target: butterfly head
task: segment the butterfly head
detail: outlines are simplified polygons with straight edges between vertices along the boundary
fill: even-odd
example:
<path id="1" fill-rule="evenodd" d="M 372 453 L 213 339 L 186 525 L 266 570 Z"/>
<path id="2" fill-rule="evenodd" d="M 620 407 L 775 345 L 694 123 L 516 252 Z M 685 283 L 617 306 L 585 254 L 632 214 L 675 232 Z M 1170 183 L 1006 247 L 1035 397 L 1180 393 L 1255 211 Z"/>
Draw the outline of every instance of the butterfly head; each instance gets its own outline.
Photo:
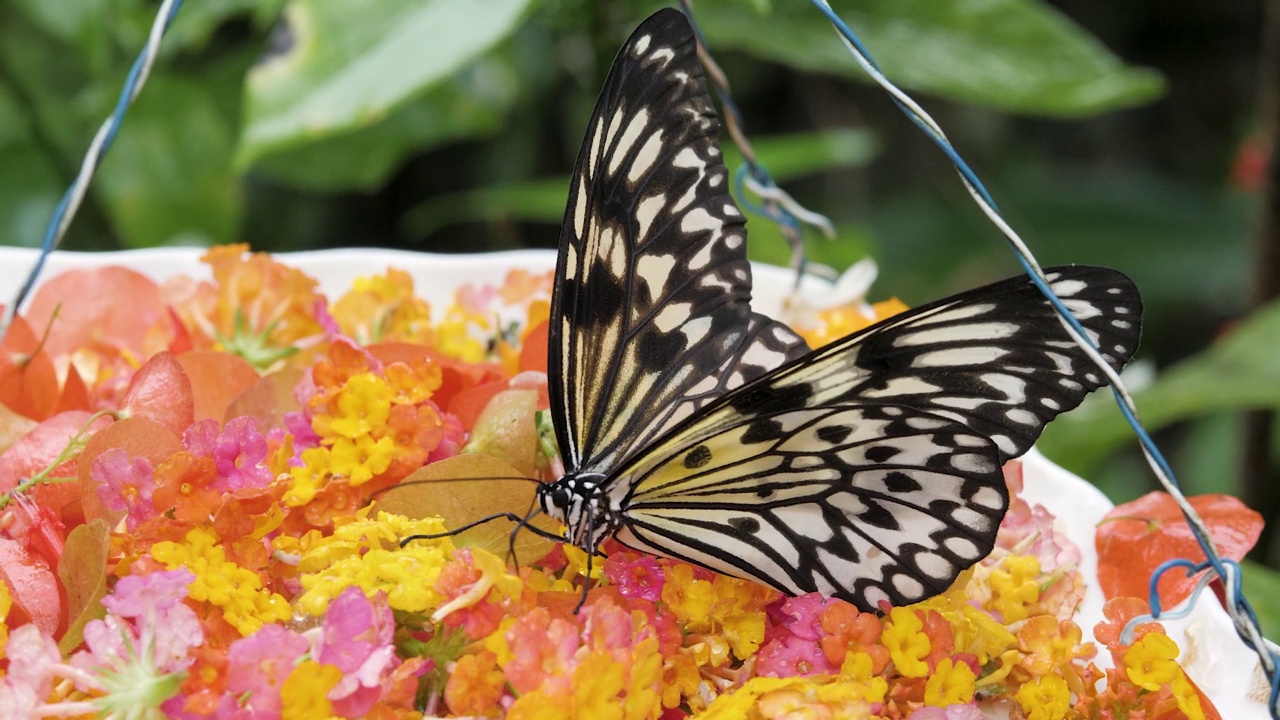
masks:
<path id="1" fill-rule="evenodd" d="M 568 474 L 555 482 L 542 485 L 538 490 L 539 502 L 543 511 L 552 518 L 563 523 L 566 527 L 565 540 L 578 547 L 590 550 L 596 548 L 601 540 L 616 528 L 616 514 L 610 512 L 599 489 L 604 476 L 596 473 Z"/>

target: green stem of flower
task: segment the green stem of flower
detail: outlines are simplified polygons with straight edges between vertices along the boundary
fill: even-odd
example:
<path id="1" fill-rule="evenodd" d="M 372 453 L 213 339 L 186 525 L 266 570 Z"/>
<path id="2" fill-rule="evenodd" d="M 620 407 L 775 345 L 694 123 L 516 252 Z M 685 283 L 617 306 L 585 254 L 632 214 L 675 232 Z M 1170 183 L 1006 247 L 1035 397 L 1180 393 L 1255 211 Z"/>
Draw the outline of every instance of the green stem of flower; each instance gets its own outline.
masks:
<path id="1" fill-rule="evenodd" d="M 54 470 L 70 460 L 78 456 L 83 450 L 88 440 L 90 428 L 97 419 L 106 416 L 113 415 L 112 411 L 105 410 L 94 413 L 71 439 L 53 461 L 38 473 L 22 479 L 14 489 L 0 495 L 0 510 L 4 509 L 11 502 L 13 497 L 26 492 L 37 485 L 56 484 L 75 481 L 79 478 L 51 476 Z"/>

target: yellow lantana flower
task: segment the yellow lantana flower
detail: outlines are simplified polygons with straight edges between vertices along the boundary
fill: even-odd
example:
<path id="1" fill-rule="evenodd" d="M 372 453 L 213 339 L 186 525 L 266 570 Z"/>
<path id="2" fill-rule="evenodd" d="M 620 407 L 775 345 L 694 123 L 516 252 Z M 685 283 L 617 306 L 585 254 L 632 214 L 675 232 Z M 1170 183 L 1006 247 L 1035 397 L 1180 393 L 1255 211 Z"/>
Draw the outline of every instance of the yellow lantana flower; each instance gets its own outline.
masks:
<path id="1" fill-rule="evenodd" d="M 923 631 L 923 623 L 915 611 L 904 607 L 894 607 L 890 613 L 890 618 L 885 624 L 880 642 L 889 649 L 892 661 L 902 676 L 910 678 L 924 677 L 928 672 L 928 665 L 924 661 L 931 649 L 931 643 L 928 637 Z"/>
<path id="2" fill-rule="evenodd" d="M 1131 681 L 1146 690 L 1155 691 L 1166 685 L 1170 684 L 1181 671 L 1174 661 L 1179 652 L 1176 643 L 1165 634 L 1153 632 L 1145 635 L 1126 651 L 1124 658 L 1125 669 Z"/>
<path id="3" fill-rule="evenodd" d="M 1055 674 L 1024 683 L 1014 696 L 1020 707 L 1028 720 L 1064 720 L 1070 707 L 1070 693 L 1065 679 Z"/>
<path id="4" fill-rule="evenodd" d="M 933 675 L 929 677 L 925 689 L 925 703 L 930 706 L 945 707 L 956 704 L 964 704 L 972 702 L 975 692 L 976 675 L 970 666 L 963 662 L 955 662 L 950 658 L 945 658 L 938 663 Z"/>

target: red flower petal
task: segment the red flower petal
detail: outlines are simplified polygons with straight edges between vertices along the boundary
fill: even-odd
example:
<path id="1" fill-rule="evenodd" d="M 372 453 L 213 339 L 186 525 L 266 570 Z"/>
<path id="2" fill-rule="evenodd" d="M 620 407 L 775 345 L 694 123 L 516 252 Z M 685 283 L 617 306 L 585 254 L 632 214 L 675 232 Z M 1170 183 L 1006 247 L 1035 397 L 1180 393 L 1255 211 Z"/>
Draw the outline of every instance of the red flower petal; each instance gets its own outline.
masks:
<path id="1" fill-rule="evenodd" d="M 1199 563 L 1206 559 L 1172 497 L 1165 492 L 1152 492 L 1136 500 L 1114 508 L 1098 526 L 1095 540 L 1099 556 L 1099 581 L 1105 596 L 1109 598 L 1124 596 L 1147 598 L 1150 577 L 1159 565 L 1169 560 L 1182 558 Z M 1205 495 L 1189 498 L 1190 504 L 1203 519 L 1222 557 L 1239 561 L 1256 542 L 1263 526 L 1262 517 L 1234 497 L 1223 495 Z M 1194 587 L 1200 575 L 1189 577 L 1177 569 L 1164 573 L 1159 583 L 1159 593 L 1163 607 L 1171 607 L 1186 598 Z"/>

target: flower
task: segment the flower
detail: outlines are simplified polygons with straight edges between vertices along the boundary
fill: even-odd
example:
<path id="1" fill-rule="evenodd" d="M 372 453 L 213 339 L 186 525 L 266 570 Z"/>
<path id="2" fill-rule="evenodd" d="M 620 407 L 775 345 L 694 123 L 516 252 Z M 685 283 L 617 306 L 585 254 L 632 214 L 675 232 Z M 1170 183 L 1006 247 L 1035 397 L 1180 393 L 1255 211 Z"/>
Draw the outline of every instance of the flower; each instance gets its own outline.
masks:
<path id="1" fill-rule="evenodd" d="M 176 694 L 191 661 L 188 650 L 204 641 L 200 623 L 195 613 L 182 602 L 195 576 L 186 569 L 121 578 L 112 596 L 102 599 L 109 612 L 104 619 L 90 621 L 84 628 L 85 649 L 70 657 L 70 664 L 83 672 L 76 676 L 78 688 L 96 694 L 88 702 L 104 714 L 116 717 L 139 718 L 155 716 L 162 705 Z"/>
<path id="2" fill-rule="evenodd" d="M 923 632 L 924 624 L 915 611 L 904 607 L 895 607 L 890 612 L 890 620 L 885 623 L 881 641 L 888 649 L 894 665 L 903 676 L 909 678 L 924 677 L 928 672 L 928 665 L 924 661 L 931 649 L 929 637 Z"/>
<path id="3" fill-rule="evenodd" d="M 941 707 L 971 703 L 974 697 L 976 674 L 974 669 L 964 662 L 955 662 L 950 658 L 944 658 L 938 664 L 925 686 L 925 703 L 930 706 Z"/>
<path id="4" fill-rule="evenodd" d="M 384 594 L 378 592 L 373 603 L 359 587 L 349 587 L 330 604 L 313 653 L 315 660 L 340 670 L 341 678 L 328 694 L 335 712 L 345 717 L 360 717 L 365 715 L 382 694 L 384 684 L 400 662 L 392 642 L 395 623 Z"/>
<path id="5" fill-rule="evenodd" d="M 91 468 L 91 476 L 98 484 L 97 490 L 99 498 L 107 509 L 117 512 L 124 512 L 128 529 L 134 529 L 158 513 L 151 499 L 155 490 L 154 469 L 152 462 L 143 457 L 131 457 L 127 451 L 121 448 L 110 448 L 96 457 Z"/>
<path id="6" fill-rule="evenodd" d="M 505 691 L 506 679 L 497 662 L 497 656 L 492 652 L 486 650 L 475 654 L 465 655 L 458 659 L 451 671 L 444 692 L 445 703 L 453 714 L 475 716 L 488 714 L 498 707 L 498 703 Z"/>
<path id="7" fill-rule="evenodd" d="M 277 624 L 264 626 L 250 636 L 236 640 L 231 644 L 227 654 L 227 690 L 232 696 L 242 698 L 237 704 L 244 710 L 256 716 L 267 717 L 279 716 L 283 702 L 282 694 L 285 684 L 310 648 L 305 638 Z"/>
<path id="8" fill-rule="evenodd" d="M 190 596 L 194 600 L 207 602 L 220 608 L 224 618 L 244 636 L 253 633 L 266 624 L 286 620 L 292 614 L 288 602 L 283 596 L 265 589 L 259 575 L 228 560 L 216 534 L 211 528 L 195 528 L 186 533 L 185 542 L 160 541 L 152 546 L 150 554 L 159 563 L 170 569 L 185 567 L 195 573 L 195 582 L 191 585 Z"/>
<path id="9" fill-rule="evenodd" d="M 1066 680 L 1056 674 L 1034 679 L 1025 683 L 1019 688 L 1014 697 L 1028 720 L 1060 720 L 1065 717 L 1069 709 L 1070 697 Z"/>
<path id="10" fill-rule="evenodd" d="M 274 475 L 264 464 L 268 450 L 266 440 L 258 430 L 256 420 L 251 417 L 238 417 L 229 421 L 213 443 L 212 455 L 219 478 L 227 489 L 233 491 L 245 488 L 263 488 L 274 480 Z"/>
<path id="11" fill-rule="evenodd" d="M 331 535 L 324 537 L 314 531 L 303 538 L 305 549 L 297 564 L 303 592 L 298 599 L 299 608 L 313 615 L 322 615 L 331 600 L 352 584 L 359 586 L 368 595 L 384 591 L 391 609 L 419 613 L 438 607 L 441 597 L 435 589 L 436 581 L 449 558 L 451 547 L 446 541 L 417 541 L 400 548 L 401 539 L 414 535 L 444 532 L 440 519 L 413 520 L 381 511 L 373 521 L 360 515 L 336 524 Z"/>
<path id="12" fill-rule="evenodd" d="M 1153 632 L 1145 635 L 1134 644 L 1124 655 L 1124 667 L 1128 676 L 1134 683 L 1147 690 L 1154 691 L 1173 682 L 1177 675 L 1181 672 L 1174 660 L 1178 655 L 1178 648 L 1172 639 L 1162 633 Z"/>

